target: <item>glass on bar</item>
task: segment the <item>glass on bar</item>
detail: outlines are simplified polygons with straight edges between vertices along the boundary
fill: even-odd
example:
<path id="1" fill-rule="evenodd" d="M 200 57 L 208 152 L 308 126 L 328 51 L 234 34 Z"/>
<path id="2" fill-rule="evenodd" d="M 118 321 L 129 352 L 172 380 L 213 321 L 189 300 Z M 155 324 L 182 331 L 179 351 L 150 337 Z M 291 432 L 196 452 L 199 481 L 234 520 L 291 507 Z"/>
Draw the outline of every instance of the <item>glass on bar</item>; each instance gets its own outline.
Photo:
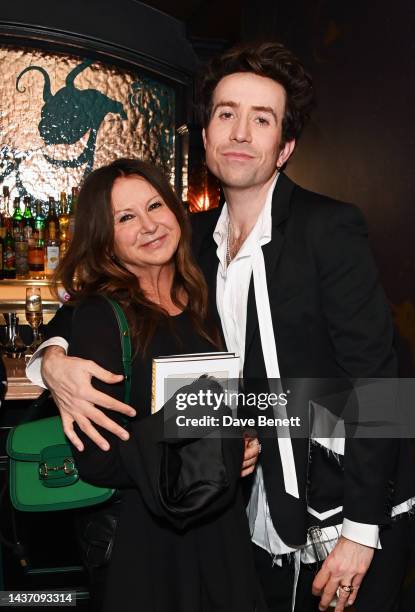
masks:
<path id="1" fill-rule="evenodd" d="M 28 350 L 32 353 L 36 350 L 41 343 L 42 339 L 39 328 L 43 321 L 43 316 L 41 292 L 40 287 L 26 287 L 26 298 L 25 313 L 27 322 L 31 326 L 33 333 L 33 340 Z"/>

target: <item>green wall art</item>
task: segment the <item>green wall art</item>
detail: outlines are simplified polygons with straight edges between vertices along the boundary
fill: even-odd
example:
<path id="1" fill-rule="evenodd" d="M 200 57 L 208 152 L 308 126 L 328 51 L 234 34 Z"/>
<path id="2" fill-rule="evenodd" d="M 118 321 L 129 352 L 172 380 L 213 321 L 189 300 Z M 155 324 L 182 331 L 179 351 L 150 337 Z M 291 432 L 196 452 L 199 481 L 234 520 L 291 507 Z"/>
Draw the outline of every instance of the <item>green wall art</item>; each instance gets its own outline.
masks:
<path id="1" fill-rule="evenodd" d="M 48 198 L 79 184 L 88 173 L 118 157 L 137 157 L 162 166 L 174 185 L 175 151 L 175 90 L 162 82 L 131 70 L 123 69 L 90 59 L 35 49 L 5 46 L 0 46 L 0 68 L 2 76 L 0 87 L 0 181 L 10 188 L 12 197 L 29 195 L 46 203 Z"/>

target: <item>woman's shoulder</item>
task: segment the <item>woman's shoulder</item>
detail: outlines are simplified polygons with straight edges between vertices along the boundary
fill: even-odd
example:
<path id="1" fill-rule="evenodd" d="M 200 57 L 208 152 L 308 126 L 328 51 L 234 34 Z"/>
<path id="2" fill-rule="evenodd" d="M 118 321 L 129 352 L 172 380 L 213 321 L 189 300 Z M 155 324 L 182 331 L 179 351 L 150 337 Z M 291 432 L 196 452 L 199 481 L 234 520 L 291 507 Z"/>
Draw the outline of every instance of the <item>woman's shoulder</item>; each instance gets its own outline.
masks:
<path id="1" fill-rule="evenodd" d="M 92 359 L 107 369 L 113 362 L 117 362 L 121 354 L 120 335 L 117 319 L 111 305 L 103 295 L 91 295 L 82 299 L 74 308 L 71 337 L 69 344 L 73 355 Z M 110 361 L 106 360 L 107 355 L 111 356 Z"/>
<path id="2" fill-rule="evenodd" d="M 110 320 L 117 324 L 116 318 L 113 309 L 109 300 L 104 294 L 91 294 L 81 299 L 78 304 L 75 305 L 74 310 L 74 320 L 76 321 L 88 319 L 93 326 L 98 323 L 102 324 L 104 320 L 107 324 Z"/>

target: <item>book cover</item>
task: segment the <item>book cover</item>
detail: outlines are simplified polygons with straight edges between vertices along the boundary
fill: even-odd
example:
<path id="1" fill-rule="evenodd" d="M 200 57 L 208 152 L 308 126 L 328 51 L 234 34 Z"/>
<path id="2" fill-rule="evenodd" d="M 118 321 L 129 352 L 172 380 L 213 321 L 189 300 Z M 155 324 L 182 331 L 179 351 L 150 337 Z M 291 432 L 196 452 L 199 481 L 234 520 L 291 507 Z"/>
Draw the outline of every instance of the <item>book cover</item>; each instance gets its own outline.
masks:
<path id="1" fill-rule="evenodd" d="M 207 353 L 163 356 L 153 359 L 152 366 L 152 404 L 151 409 L 152 413 L 157 412 L 178 390 L 204 375 L 214 377 L 227 392 L 238 392 L 240 358 L 233 353 L 224 353 Z"/>

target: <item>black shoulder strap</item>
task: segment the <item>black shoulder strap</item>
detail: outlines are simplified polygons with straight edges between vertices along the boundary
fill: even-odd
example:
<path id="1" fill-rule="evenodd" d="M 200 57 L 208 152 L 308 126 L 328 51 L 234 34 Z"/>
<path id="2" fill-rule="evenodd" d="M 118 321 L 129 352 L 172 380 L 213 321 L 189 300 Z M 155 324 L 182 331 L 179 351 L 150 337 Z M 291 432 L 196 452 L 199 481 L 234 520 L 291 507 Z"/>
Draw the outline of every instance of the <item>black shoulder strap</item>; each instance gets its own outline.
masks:
<path id="1" fill-rule="evenodd" d="M 130 403 L 131 389 L 132 356 L 132 350 L 130 332 L 128 322 L 124 312 L 120 305 L 116 301 L 104 295 L 105 298 L 113 308 L 117 321 L 120 333 L 123 366 L 125 382 L 124 395 L 124 403 L 128 404 Z"/>

